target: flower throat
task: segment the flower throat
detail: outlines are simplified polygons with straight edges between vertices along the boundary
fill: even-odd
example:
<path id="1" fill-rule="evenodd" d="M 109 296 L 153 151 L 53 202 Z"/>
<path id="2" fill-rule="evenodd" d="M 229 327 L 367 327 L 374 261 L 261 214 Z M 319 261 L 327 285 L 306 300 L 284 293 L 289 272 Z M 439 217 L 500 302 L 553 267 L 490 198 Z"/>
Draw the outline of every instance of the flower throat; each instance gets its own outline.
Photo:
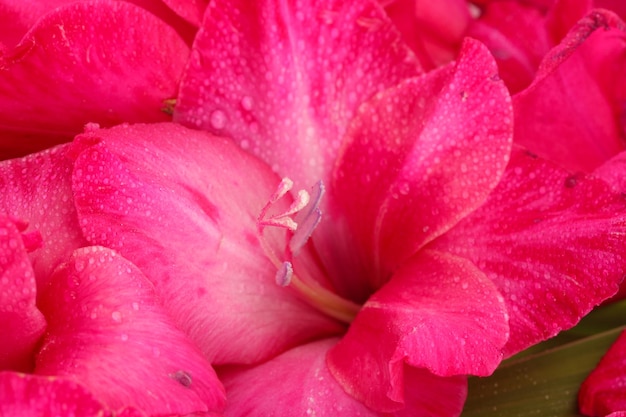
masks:
<path id="1" fill-rule="evenodd" d="M 353 320 L 360 308 L 358 304 L 339 296 L 330 289 L 320 284 L 306 268 L 294 268 L 294 261 L 299 255 L 322 218 L 322 212 L 319 207 L 325 188 L 321 181 L 317 182 L 312 188 L 310 193 L 305 190 L 298 191 L 294 200 L 287 210 L 274 215 L 268 215 L 268 211 L 292 189 L 293 181 L 288 178 L 283 178 L 274 193 L 261 211 L 257 221 L 259 240 L 267 256 L 277 268 L 276 281 L 279 286 L 292 288 L 301 298 L 320 311 L 342 322 L 349 323 Z M 264 235 L 264 229 L 269 226 L 282 228 L 288 230 L 289 237 L 282 256 L 278 255 Z"/>

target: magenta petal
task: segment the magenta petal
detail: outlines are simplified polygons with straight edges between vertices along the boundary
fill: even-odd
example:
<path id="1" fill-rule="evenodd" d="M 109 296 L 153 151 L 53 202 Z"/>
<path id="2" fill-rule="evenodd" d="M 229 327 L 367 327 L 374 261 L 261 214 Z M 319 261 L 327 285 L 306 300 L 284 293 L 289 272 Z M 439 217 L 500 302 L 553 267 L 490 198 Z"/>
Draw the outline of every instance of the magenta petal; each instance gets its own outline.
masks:
<path id="1" fill-rule="evenodd" d="M 255 367 L 220 372 L 220 378 L 224 383 L 228 399 L 225 415 L 231 417 L 276 415 L 283 417 L 295 417 L 311 415 L 328 416 L 353 416 L 374 417 L 379 415 L 347 394 L 329 372 L 325 359 L 326 351 L 337 341 L 327 339 L 294 348 L 271 360 Z"/>
<path id="2" fill-rule="evenodd" d="M 204 12 L 210 0 L 162 0 L 166 4 L 180 16 L 189 22 L 196 26 L 200 26 Z"/>
<path id="3" fill-rule="evenodd" d="M 616 16 L 605 11 L 595 11 L 577 24 L 559 46 L 554 49 L 544 58 L 536 78 L 531 86 L 514 97 L 515 122 L 515 141 L 543 157 L 557 162 L 569 170 L 590 172 L 624 149 L 626 90 L 626 78 L 623 71 L 626 66 L 626 32 L 623 23 Z"/>
<path id="4" fill-rule="evenodd" d="M 404 260 L 429 241 L 444 232 L 482 203 L 499 180 L 505 168 L 512 139 L 512 113 L 509 96 L 503 83 L 498 81 L 495 63 L 485 48 L 477 42 L 468 40 L 464 44 L 459 61 L 455 66 L 431 72 L 420 78 L 414 78 L 378 95 L 361 108 L 351 127 L 334 174 L 332 192 L 337 204 L 337 213 L 344 213 L 352 234 L 362 247 L 362 264 L 371 264 L 370 270 L 379 272 L 382 276 L 374 278 L 375 288 Z"/>
<path id="5" fill-rule="evenodd" d="M 48 320 L 48 328 L 37 361 L 36 374 L 62 376 L 72 379 L 88 388 L 96 397 L 112 408 L 134 406 L 154 414 L 203 412 L 208 410 L 219 411 L 225 403 L 223 388 L 210 365 L 188 338 L 176 328 L 162 308 L 152 286 L 135 266 L 109 249 L 91 247 L 76 250 L 68 263 L 56 271 L 50 286 L 42 296 L 41 308 Z"/>
<path id="6" fill-rule="evenodd" d="M 93 121 L 109 126 L 122 122 L 167 120 L 168 116 L 162 112 L 163 101 L 175 97 L 180 76 L 189 54 L 189 48 L 172 28 L 145 10 L 127 2 L 115 1 L 80 2 L 54 11 L 38 22 L 15 48 L 0 54 L 0 138 L 0 148 L 17 149 L 32 151 L 62 140 L 68 140 L 81 131 L 85 123 Z M 37 132 L 36 140 L 27 136 Z M 19 134 L 14 140 L 9 133 Z"/>
<path id="7" fill-rule="evenodd" d="M 325 334 L 341 331 L 343 327 L 302 302 L 287 288 L 279 287 L 275 282 L 277 267 L 267 257 L 258 240 L 257 218 L 280 182 L 266 165 L 243 151 L 231 141 L 173 124 L 149 125 L 121 126 L 113 129 L 93 131 L 79 138 L 76 147 L 88 146 L 77 159 L 74 174 L 74 187 L 81 226 L 91 242 L 116 249 L 138 266 L 154 284 L 165 307 L 181 329 L 189 335 L 211 361 L 249 363 L 265 359 L 301 342 Z M 93 147 L 88 144 L 101 140 Z"/>
<path id="8" fill-rule="evenodd" d="M 502 349 L 508 338 L 508 318 L 503 299 L 491 281 L 468 260 L 448 254 L 433 252 L 420 252 L 393 276 L 391 280 L 368 300 L 351 325 L 346 335 L 329 353 L 328 362 L 332 372 L 348 392 L 372 408 L 383 411 L 395 411 L 403 402 L 403 372 L 406 365 L 427 369 L 437 375 L 446 376 L 471 374 L 488 376 L 502 359 Z"/>
<path id="9" fill-rule="evenodd" d="M 595 170 L 593 171 L 593 175 L 602 179 L 611 185 L 612 185 L 615 190 L 624 192 L 626 189 L 626 151 L 622 151 L 612 158 L 605 162 Z"/>
<path id="10" fill-rule="evenodd" d="M 271 0 L 212 0 L 207 9 L 202 28 L 196 38 L 175 111 L 175 120 L 232 138 L 243 147 L 267 162 L 277 172 L 294 180 L 299 188 L 309 187 L 320 179 L 326 180 L 349 121 L 360 104 L 374 94 L 420 72 L 416 59 L 402 41 L 383 11 L 373 2 L 362 0 L 341 1 L 333 0 L 286 2 Z"/>
<path id="11" fill-rule="evenodd" d="M 574 325 L 595 306 L 616 292 L 626 267 L 625 248 L 621 237 L 626 231 L 626 203 L 623 197 L 613 193 L 604 182 L 583 175 L 573 176 L 521 150 L 516 150 L 501 182 L 483 206 L 433 243 L 431 247 L 443 251 L 449 251 L 470 259 L 493 280 L 505 298 L 510 317 L 511 335 L 505 350 L 505 355 L 511 355 Z"/>
<path id="12" fill-rule="evenodd" d="M 431 70 L 454 60 L 471 19 L 469 8 L 466 0 L 441 0 L 437 1 L 403 0 L 379 0 L 380 4 L 384 6 L 385 10 L 402 35 L 404 40 L 418 56 L 420 61 L 427 70 Z"/>
<path id="13" fill-rule="evenodd" d="M 381 416 L 378 412 L 370 409 L 346 393 L 329 372 L 325 359 L 326 352 L 337 342 L 333 339 L 327 339 L 295 348 L 259 366 L 225 371 L 219 374 L 224 382 L 229 400 L 225 413 L 229 417 L 256 415 L 303 416 L 308 415 L 331 416 Z M 460 412 L 465 396 L 466 390 L 465 378 L 445 378 L 437 377 L 422 370 L 407 369 L 406 393 L 407 399 L 406 408 L 396 413 L 384 415 L 391 417 L 413 416 L 436 417 L 457 416 Z"/>
<path id="14" fill-rule="evenodd" d="M 0 415 L 10 417 L 42 417 L 73 416 L 90 417 L 103 416 L 107 410 L 102 405 L 91 393 L 78 383 L 60 378 L 31 375 L 8 372 L 0 372 Z"/>
<path id="15" fill-rule="evenodd" d="M 469 27 L 466 35 L 478 39 L 486 45 L 494 56 L 498 64 L 499 73 L 511 92 L 517 92 L 531 83 L 541 59 L 551 46 L 551 40 L 547 31 L 544 16 L 535 8 L 518 1 L 495 1 L 488 4 L 480 18 Z"/>
<path id="16" fill-rule="evenodd" d="M 602 416 L 609 415 L 613 412 L 622 412 L 626 413 L 626 333 L 622 333 L 615 343 L 608 351 L 595 369 L 587 378 L 582 385 L 579 394 L 579 404 L 581 412 L 586 415 L 593 416 Z"/>
<path id="17" fill-rule="evenodd" d="M 31 0 L 27 1 L 19 0 L 0 0 L 0 20 L 3 24 L 0 27 L 0 51 L 2 51 L 2 46 L 8 47 L 12 47 L 17 44 L 26 32 L 46 13 L 54 9 L 75 1 L 77 0 Z"/>
<path id="18" fill-rule="evenodd" d="M 51 273 L 73 250 L 86 244 L 79 227 L 71 189 L 71 174 L 74 162 L 67 156 L 68 146 L 61 146 L 22 158 L 0 162 L 0 214 L 25 222 L 27 226 L 25 234 L 37 233 L 41 235 L 42 245 L 31 252 L 30 257 L 39 286 L 45 286 Z"/>
<path id="19" fill-rule="evenodd" d="M 35 305 L 36 295 L 36 283 L 34 274 L 21 237 L 14 223 L 4 217 L 0 217 L 0 332 L 2 339 L 0 346 L 0 369 L 7 369 L 23 371 L 29 371 L 34 364 L 33 357 L 35 345 L 44 331 L 46 324 L 44 317 Z"/>

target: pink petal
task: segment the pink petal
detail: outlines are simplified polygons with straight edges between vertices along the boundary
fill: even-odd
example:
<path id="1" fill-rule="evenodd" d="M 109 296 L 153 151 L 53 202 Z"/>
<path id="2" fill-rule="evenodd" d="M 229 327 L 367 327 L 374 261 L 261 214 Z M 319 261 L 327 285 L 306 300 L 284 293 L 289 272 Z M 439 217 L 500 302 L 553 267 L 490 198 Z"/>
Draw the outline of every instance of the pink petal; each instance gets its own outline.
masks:
<path id="1" fill-rule="evenodd" d="M 605 162 L 595 170 L 593 171 L 593 175 L 602 179 L 614 187 L 614 189 L 618 191 L 626 191 L 626 151 L 622 151 L 612 158 Z"/>
<path id="2" fill-rule="evenodd" d="M 311 2 L 281 2 L 270 0 L 251 2 L 247 0 L 213 0 L 209 5 L 202 28 L 196 38 L 175 111 L 175 121 L 231 137 L 244 148 L 263 159 L 277 172 L 294 180 L 299 188 L 309 187 L 320 179 L 327 180 L 347 125 L 359 105 L 373 94 L 421 72 L 416 59 L 400 39 L 392 24 L 377 5 L 365 0 L 342 1 L 326 0 Z"/>
<path id="3" fill-rule="evenodd" d="M 55 9 L 77 2 L 77 0 L 0 0 L 0 21 L 4 22 L 0 30 L 0 50 L 3 43 L 5 47 L 12 47 L 16 45 L 28 31 L 34 25 L 48 13 L 54 13 Z M 162 1 L 158 0 L 128 0 L 124 2 L 135 4 L 149 11 L 175 28 L 182 36 L 187 34 L 188 29 L 179 21 L 175 17 L 169 8 L 164 5 Z M 87 3 L 90 0 L 84 0 L 83 3 Z M 107 0 L 100 0 L 101 3 Z M 176 2 L 171 0 L 168 2 Z"/>
<path id="4" fill-rule="evenodd" d="M 623 23 L 615 15 L 601 11 L 595 11 L 577 24 L 558 47 L 554 49 L 546 56 L 532 85 L 514 97 L 515 121 L 515 140 L 532 151 L 546 158 L 557 162 L 569 170 L 590 172 L 624 149 L 624 110 L 626 103 L 626 79 L 623 75 L 623 69 L 626 65 L 626 34 Z"/>
<path id="5" fill-rule="evenodd" d="M 305 340 L 342 330 L 341 326 L 300 301 L 290 289 L 275 284 L 276 267 L 267 257 L 258 240 L 257 218 L 279 183 L 279 179 L 261 162 L 247 154 L 232 142 L 203 132 L 190 130 L 174 124 L 119 126 L 110 130 L 93 131 L 79 138 L 77 146 L 88 146 L 75 163 L 74 186 L 81 225 L 90 242 L 114 248 L 138 266 L 156 286 L 156 291 L 178 326 L 188 334 L 210 360 L 220 363 L 239 362 L 249 363 L 263 360 Z"/>
<path id="6" fill-rule="evenodd" d="M 209 0 L 163 0 L 167 5 L 179 15 L 191 23 L 196 26 L 200 26 L 202 22 L 202 18 L 205 10 L 209 4 Z"/>
<path id="7" fill-rule="evenodd" d="M 576 25 L 578 21 L 585 17 L 592 9 L 597 1 L 591 0 L 553 0 L 553 3 L 546 14 L 546 28 L 554 46 L 562 41 L 567 35 L 570 30 Z"/>
<path id="8" fill-rule="evenodd" d="M 41 247 L 31 252 L 30 257 L 37 281 L 39 286 L 45 286 L 51 273 L 73 250 L 86 244 L 79 227 L 71 189 L 71 175 L 73 163 L 67 154 L 68 146 L 60 146 L 55 148 L 19 159 L 0 162 L 0 214 L 23 221 L 28 227 L 24 232 L 28 234 L 36 233 L 40 234 L 43 242 Z"/>
<path id="9" fill-rule="evenodd" d="M 225 400 L 222 386 L 210 365 L 188 338 L 177 329 L 163 310 L 151 284 L 135 266 L 111 250 L 97 247 L 89 247 L 75 251 L 70 260 L 55 272 L 51 285 L 41 297 L 41 308 L 48 320 L 48 328 L 37 360 L 36 373 L 41 375 L 64 376 L 85 386 L 99 399 L 112 408 L 131 406 L 156 414 L 183 414 L 223 409 Z"/>
<path id="10" fill-rule="evenodd" d="M 25 371 L 30 370 L 34 364 L 33 357 L 35 346 L 45 329 L 46 323 L 45 319 L 35 305 L 36 293 L 36 284 L 34 274 L 20 234 L 13 222 L 0 216 L 0 332 L 2 339 L 0 346 L 0 369 L 6 369 Z"/>
<path id="11" fill-rule="evenodd" d="M 619 15 L 622 20 L 626 20 L 626 3 L 621 0 L 594 0 L 593 3 L 595 8 L 603 8 L 608 9 L 614 12 Z"/>
<path id="12" fill-rule="evenodd" d="M 403 402 L 403 372 L 406 365 L 427 369 L 437 375 L 446 376 L 473 374 L 483 376 L 491 374 L 502 358 L 501 350 L 508 338 L 508 319 L 503 299 L 491 281 L 468 260 L 448 254 L 433 252 L 420 252 L 393 276 L 391 280 L 368 300 L 352 323 L 346 336 L 329 352 L 328 361 L 331 371 L 349 393 L 375 410 L 392 411 L 399 409 Z"/>
<path id="13" fill-rule="evenodd" d="M 415 0 L 378 0 L 384 7 L 388 15 L 401 33 L 404 40 L 416 54 L 424 67 L 429 70 L 448 63 L 452 61 L 458 53 L 466 30 L 471 20 L 468 4 L 466 0 L 442 0 L 434 2 Z"/>
<path id="14" fill-rule="evenodd" d="M 221 378 L 224 382 L 229 400 L 225 415 L 232 417 L 254 415 L 304 416 L 309 415 L 332 416 L 381 416 L 378 412 L 370 409 L 347 394 L 330 373 L 325 361 L 326 352 L 334 345 L 336 339 L 327 339 L 295 348 L 267 362 L 255 367 L 229 370 L 221 373 Z M 408 380 L 406 385 L 407 407 L 400 412 L 386 415 L 391 416 L 407 416 L 442 417 L 459 415 L 465 396 L 465 378 L 440 378 L 423 371 L 407 369 Z"/>
<path id="15" fill-rule="evenodd" d="M 615 343 L 607 352 L 593 372 L 587 378 L 582 385 L 579 394 L 579 404 L 581 412 L 586 415 L 595 416 L 613 415 L 612 412 L 616 412 L 616 416 L 623 415 L 626 411 L 626 333 L 622 333 Z"/>
<path id="16" fill-rule="evenodd" d="M 3 24 L 0 28 L 0 50 L 3 47 L 12 47 L 17 44 L 27 31 L 46 13 L 54 9 L 76 1 L 74 0 L 31 0 L 27 1 L 19 0 L 0 0 L 0 20 Z"/>
<path id="17" fill-rule="evenodd" d="M 413 417 L 417 415 L 427 417 L 451 417 L 460 415 L 467 396 L 467 378 L 463 376 L 438 377 L 424 369 L 405 366 L 404 371 L 404 385 L 405 391 L 404 396 L 405 408 L 390 414 L 395 417 Z"/>
<path id="18" fill-rule="evenodd" d="M 497 61 L 500 75 L 512 93 L 528 86 L 531 82 L 541 59 L 549 49 L 551 45 L 547 30 L 544 16 L 535 8 L 516 1 L 496 1 L 490 3 L 484 10 L 480 18 L 474 21 L 467 30 L 466 35 L 477 39 L 484 43 L 492 53 Z"/>
<path id="19" fill-rule="evenodd" d="M 464 45 L 459 62 L 454 66 L 434 71 L 420 78 L 411 79 L 377 96 L 361 108 L 350 129 L 333 178 L 332 197 L 337 203 L 332 212 L 349 225 L 349 235 L 354 240 L 351 244 L 361 257 L 357 264 L 364 265 L 363 270 L 350 266 L 360 277 L 360 283 L 367 277 L 374 289 L 380 286 L 399 265 L 426 243 L 444 232 L 482 203 L 499 180 L 507 162 L 512 132 L 512 117 L 509 97 L 504 85 L 497 80 L 495 64 L 486 49 L 477 42 L 468 40 Z M 333 241 L 325 243 L 329 249 L 339 244 L 335 233 L 329 233 Z M 351 277 L 350 270 L 330 275 Z M 329 228 L 336 227 L 337 221 L 329 224 Z M 342 259 L 334 263 L 340 268 Z"/>
<path id="20" fill-rule="evenodd" d="M 106 416 L 104 407 L 92 394 L 81 385 L 73 381 L 52 377 L 46 377 L 8 372 L 0 372 L 0 415 L 6 416 L 35 417 L 45 417 L 68 416 L 74 415 L 87 417 Z"/>
<path id="21" fill-rule="evenodd" d="M 125 2 L 115 1 L 75 3 L 48 14 L 33 27 L 16 47 L 0 54 L 0 151 L 31 152 L 71 138 L 82 130 L 84 123 L 91 122 L 112 125 L 122 122 L 167 120 L 168 116 L 162 111 L 164 100 L 174 98 L 177 93 L 178 82 L 189 53 L 189 48 L 173 29 L 147 11 Z"/>
<path id="22" fill-rule="evenodd" d="M 626 231 L 625 201 L 623 197 L 612 193 L 604 182 L 581 175 L 573 176 L 521 150 L 516 150 L 501 182 L 483 206 L 431 245 L 434 249 L 451 252 L 472 260 L 497 286 L 505 298 L 510 317 L 511 335 L 505 350 L 507 356 L 517 352 L 574 325 L 595 306 L 616 292 L 626 267 L 625 248 L 621 237 Z"/>

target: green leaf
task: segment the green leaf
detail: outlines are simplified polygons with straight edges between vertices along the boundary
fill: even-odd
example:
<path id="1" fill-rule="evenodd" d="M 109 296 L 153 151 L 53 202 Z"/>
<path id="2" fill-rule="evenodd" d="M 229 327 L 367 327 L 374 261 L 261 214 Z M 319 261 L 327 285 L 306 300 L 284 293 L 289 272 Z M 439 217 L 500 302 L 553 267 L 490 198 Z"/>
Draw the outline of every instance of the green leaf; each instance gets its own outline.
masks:
<path id="1" fill-rule="evenodd" d="M 581 384 L 622 331 L 626 330 L 626 300 L 598 309 L 583 319 L 579 325 L 502 363 L 492 376 L 485 378 L 473 377 L 469 379 L 469 390 L 468 397 L 462 417 L 486 416 L 519 417 L 539 416 L 544 417 L 571 417 L 578 416 L 577 395 Z"/>

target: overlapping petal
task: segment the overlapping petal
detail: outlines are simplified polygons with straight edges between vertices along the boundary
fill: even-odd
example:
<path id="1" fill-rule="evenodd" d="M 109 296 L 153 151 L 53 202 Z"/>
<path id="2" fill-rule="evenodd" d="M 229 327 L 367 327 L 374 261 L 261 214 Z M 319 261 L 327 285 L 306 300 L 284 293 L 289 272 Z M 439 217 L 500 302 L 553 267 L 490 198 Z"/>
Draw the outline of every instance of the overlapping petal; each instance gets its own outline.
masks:
<path id="1" fill-rule="evenodd" d="M 459 50 L 466 31 L 471 21 L 470 9 L 466 0 L 442 0 L 434 2 L 429 2 L 417 0 L 378 0 L 388 15 L 401 33 L 404 40 L 416 54 L 426 70 L 430 70 L 446 64 L 454 60 Z"/>
<path id="2" fill-rule="evenodd" d="M 10 48 L 18 44 L 22 38 L 41 18 L 57 9 L 81 0 L 33 0 L 26 1 L 18 0 L 0 0 L 0 21 L 4 22 L 0 30 L 0 52 L 3 48 Z M 160 0 L 124 0 L 125 2 L 135 4 L 149 11 L 176 29 L 182 35 L 187 35 L 189 28 L 184 27 L 168 7 Z M 94 0 L 82 0 L 85 4 Z M 169 3 L 175 3 L 175 1 L 170 0 Z M 102 2 L 102 0 L 96 0 Z"/>
<path id="3" fill-rule="evenodd" d="M 392 411 L 402 408 L 405 383 L 403 376 L 406 365 L 427 369 L 437 375 L 448 376 L 472 374 L 489 375 L 502 359 L 502 348 L 508 340 L 508 318 L 503 298 L 493 283 L 468 260 L 448 254 L 422 251 L 402 267 L 382 289 L 375 293 L 364 305 L 344 337 L 329 353 L 328 362 L 332 372 L 348 392 L 367 405 L 381 411 Z"/>
<path id="4" fill-rule="evenodd" d="M 299 300 L 288 288 L 279 287 L 275 282 L 276 266 L 269 261 L 258 239 L 257 218 L 280 182 L 265 164 L 244 152 L 231 141 L 172 124 L 126 126 L 89 132 L 78 139 L 77 148 L 85 148 L 77 159 L 73 178 L 80 223 L 89 241 L 116 249 L 140 268 L 155 285 L 159 296 L 179 327 L 186 332 L 210 360 L 220 363 L 229 362 L 249 363 L 265 359 L 299 343 L 321 335 L 341 331 L 342 327 Z"/>
<path id="5" fill-rule="evenodd" d="M 315 415 L 380 416 L 380 413 L 369 408 L 345 392 L 329 371 L 325 359 L 326 353 L 336 343 L 337 339 L 325 339 L 295 348 L 261 365 L 249 369 L 243 368 L 220 371 L 220 377 L 224 382 L 229 400 L 225 413 L 227 416 L 268 415 L 294 416 Z M 426 371 L 407 368 L 405 372 L 405 409 L 385 415 L 400 417 L 417 415 L 427 417 L 457 416 L 460 412 L 466 393 L 465 377 L 440 378 L 433 375 Z"/>
<path id="6" fill-rule="evenodd" d="M 626 191 L 626 150 L 619 153 L 605 162 L 593 171 L 594 176 L 601 178 L 609 184 L 612 185 L 615 190 L 620 191 Z"/>
<path id="7" fill-rule="evenodd" d="M 133 406 L 152 414 L 186 414 L 195 412 L 218 411 L 223 408 L 225 400 L 222 386 L 210 365 L 197 348 L 172 322 L 162 308 L 151 284 L 135 266 L 111 250 L 99 247 L 87 247 L 75 251 L 70 260 L 56 271 L 50 285 L 41 297 L 41 308 L 48 321 L 48 328 L 37 361 L 35 373 L 52 376 L 62 376 L 75 381 L 88 388 L 95 396 L 112 409 Z"/>
<path id="8" fill-rule="evenodd" d="M 40 416 L 49 417 L 65 415 L 77 415 L 87 417 L 94 417 L 103 415 L 108 410 L 87 390 L 79 384 L 62 378 L 46 377 L 8 372 L 0 372 L 0 414 L 7 416 L 40 417 Z"/>
<path id="9" fill-rule="evenodd" d="M 21 236 L 15 224 L 7 218 L 0 216 L 0 332 L 4 341 L 0 344 L 0 369 L 9 370 L 30 371 L 34 364 L 33 356 L 36 343 L 44 332 L 46 322 L 43 316 L 35 304 L 36 296 L 36 286 L 35 277 Z"/>
<path id="10" fill-rule="evenodd" d="M 0 18 L 4 24 L 0 29 L 0 52 L 4 52 L 6 48 L 16 45 L 26 33 L 43 15 L 52 10 L 76 0 L 33 0 L 28 2 L 17 0 L 2 0 L 0 3 Z"/>
<path id="11" fill-rule="evenodd" d="M 624 111 L 626 104 L 626 80 L 622 74 L 626 65 L 626 33 L 624 23 L 612 13 L 605 11 L 594 11 L 575 26 L 561 44 L 551 51 L 544 59 L 532 85 L 514 97 L 515 122 L 515 140 L 537 154 L 559 163 L 571 171 L 591 172 L 624 149 L 625 126 Z"/>
<path id="12" fill-rule="evenodd" d="M 137 121 L 151 122 L 167 120 L 168 116 L 162 112 L 163 101 L 176 97 L 180 77 L 189 55 L 189 48 L 173 28 L 144 9 L 123 1 L 94 1 L 71 4 L 45 15 L 24 37 L 16 47 L 0 52 L 0 153 L 5 157 L 38 150 L 59 142 L 71 140 L 87 122 L 98 122 L 105 125 Z"/>
<path id="13" fill-rule="evenodd" d="M 42 242 L 29 253 L 33 268 L 39 286 L 45 286 L 52 271 L 71 254 L 73 250 L 87 243 L 79 228 L 71 187 L 72 160 L 68 155 L 68 145 L 61 146 L 22 158 L 0 162 L 0 215 L 24 222 L 27 227 L 24 231 L 26 235 L 40 234 Z"/>
<path id="14" fill-rule="evenodd" d="M 233 417 L 255 415 L 277 415 L 288 417 L 311 415 L 329 416 L 338 415 L 374 417 L 379 415 L 345 392 L 330 373 L 325 361 L 326 352 L 335 343 L 337 339 L 327 339 L 296 347 L 271 360 L 260 365 L 249 368 L 233 369 L 220 372 L 220 378 L 224 383 L 229 401 L 224 414 Z"/>
<path id="15" fill-rule="evenodd" d="M 201 24 L 203 15 L 206 8 L 209 3 L 209 0 L 163 0 L 169 7 L 186 20 L 196 26 L 200 26 Z"/>
<path id="16" fill-rule="evenodd" d="M 313 2 L 267 0 L 252 2 L 245 0 L 215 0 L 209 4 L 202 27 L 196 38 L 174 115 L 176 121 L 232 138 L 243 147 L 267 162 L 275 171 L 294 180 L 299 188 L 306 188 L 321 179 L 326 181 L 347 126 L 360 104 L 377 92 L 421 71 L 415 57 L 405 45 L 380 7 L 373 2 L 363 0 L 349 1 L 326 0 Z"/>
<path id="17" fill-rule="evenodd" d="M 478 39 L 486 45 L 492 53 L 498 63 L 499 73 L 509 88 L 511 92 L 517 92 L 531 83 L 543 55 L 549 50 L 552 43 L 546 27 L 545 17 L 536 8 L 517 1 L 495 1 L 488 4 L 484 9 L 480 18 L 472 22 L 465 35 Z"/>
<path id="18" fill-rule="evenodd" d="M 579 403 L 581 412 L 586 415 L 593 416 L 601 416 L 612 415 L 618 416 L 626 413 L 626 333 L 622 333 L 614 344 L 607 352 L 598 365 L 583 383 L 579 395 Z"/>
<path id="19" fill-rule="evenodd" d="M 615 293 L 622 279 L 626 261 L 623 237 L 626 232 L 626 201 L 620 194 L 613 194 L 607 184 L 599 180 L 570 174 L 522 150 L 516 150 L 501 182 L 484 205 L 431 244 L 429 248 L 451 252 L 472 260 L 496 285 L 504 297 L 510 317 L 511 336 L 505 350 L 507 356 L 517 352 L 574 325 L 595 306 Z"/>
<path id="20" fill-rule="evenodd" d="M 361 108 L 350 129 L 335 170 L 331 191 L 335 204 L 331 216 L 344 214 L 354 246 L 353 251 L 360 251 L 362 270 L 354 269 L 361 274 L 361 284 L 368 277 L 373 288 L 379 287 L 400 264 L 425 244 L 447 230 L 482 203 L 498 181 L 505 168 L 512 139 L 512 113 L 509 96 L 503 83 L 497 78 L 495 63 L 485 48 L 476 41 L 467 41 L 457 64 L 405 82 L 377 96 Z M 349 271 L 343 271 L 336 276 L 350 277 Z M 331 248 L 335 242 L 323 242 Z"/>

